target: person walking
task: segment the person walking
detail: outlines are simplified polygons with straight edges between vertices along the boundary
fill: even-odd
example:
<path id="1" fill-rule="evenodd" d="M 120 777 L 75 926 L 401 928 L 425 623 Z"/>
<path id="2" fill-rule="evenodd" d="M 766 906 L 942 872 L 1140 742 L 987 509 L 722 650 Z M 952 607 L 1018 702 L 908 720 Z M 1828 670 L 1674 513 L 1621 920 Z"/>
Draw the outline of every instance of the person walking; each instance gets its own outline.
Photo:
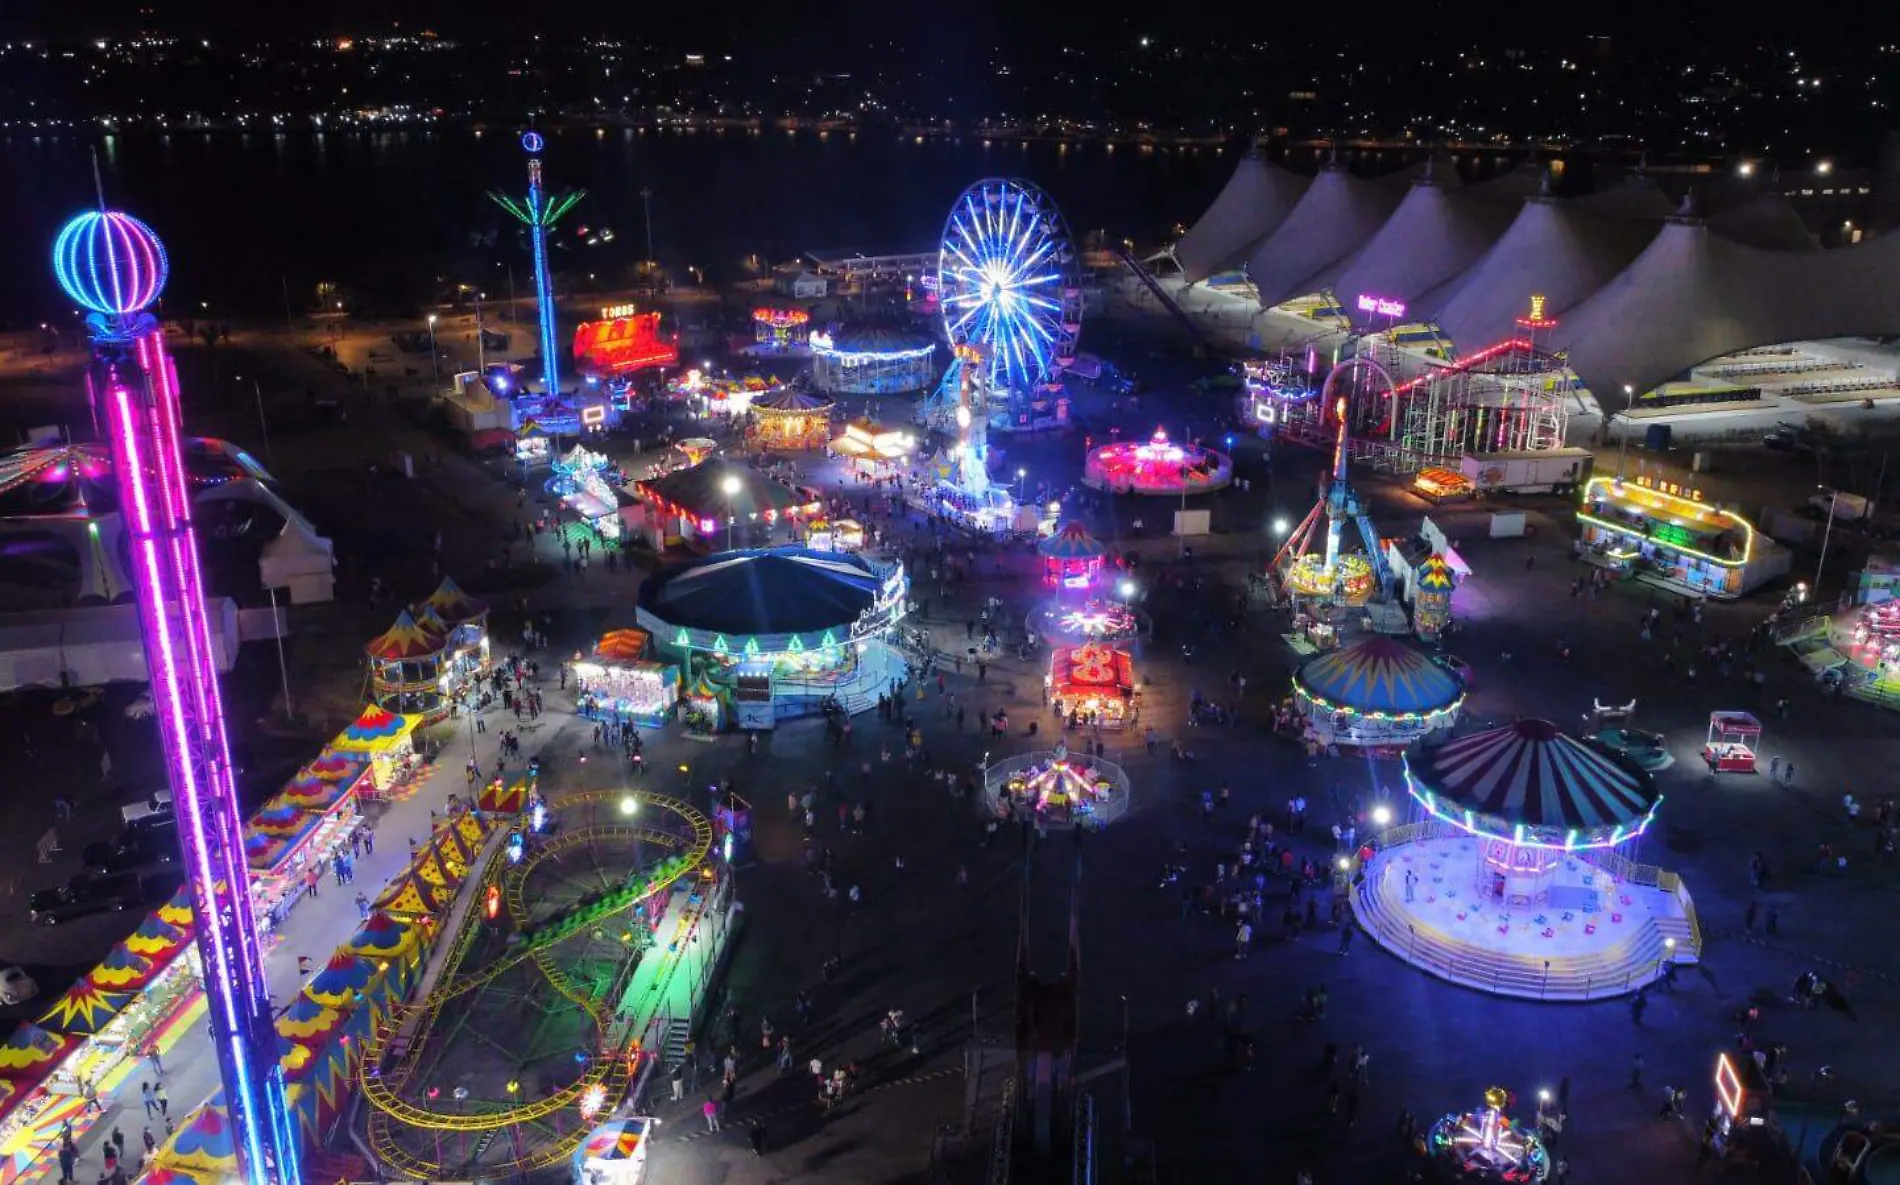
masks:
<path id="1" fill-rule="evenodd" d="M 161 1083 L 153 1088 L 153 1098 L 158 1108 L 161 1118 L 169 1118 L 169 1099 Z"/>
<path id="2" fill-rule="evenodd" d="M 153 1087 L 150 1082 L 141 1083 L 140 1092 L 143 1105 L 148 1118 L 157 1112 L 157 1105 L 155 1100 Z"/>
<path id="3" fill-rule="evenodd" d="M 719 1105 L 710 1094 L 706 1099 L 701 1108 L 709 1133 L 717 1133 L 721 1128 L 719 1114 Z"/>
<path id="4" fill-rule="evenodd" d="M 767 1126 L 761 1122 L 754 1125 L 750 1132 L 750 1144 L 755 1157 L 762 1157 L 767 1137 Z"/>
<path id="5" fill-rule="evenodd" d="M 670 1072 L 669 1076 L 671 1095 L 671 1101 L 683 1101 L 684 1085 L 683 1071 L 680 1063 L 675 1063 Z"/>
<path id="6" fill-rule="evenodd" d="M 1631 1066 L 1631 1072 L 1628 1087 L 1633 1090 L 1640 1090 L 1642 1085 L 1642 1077 L 1644 1065 L 1644 1058 L 1642 1052 L 1638 1052 L 1633 1055 Z"/>
<path id="7" fill-rule="evenodd" d="M 1348 955 L 1356 927 L 1349 921 L 1343 924 L 1341 931 L 1338 953 L 1342 957 Z"/>

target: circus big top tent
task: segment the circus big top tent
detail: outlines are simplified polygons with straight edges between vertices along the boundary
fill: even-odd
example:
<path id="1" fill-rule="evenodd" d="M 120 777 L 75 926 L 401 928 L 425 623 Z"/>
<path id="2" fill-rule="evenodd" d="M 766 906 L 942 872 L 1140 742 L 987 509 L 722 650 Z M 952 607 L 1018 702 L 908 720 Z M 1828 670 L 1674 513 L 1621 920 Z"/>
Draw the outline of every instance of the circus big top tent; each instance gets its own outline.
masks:
<path id="1" fill-rule="evenodd" d="M 1885 235 L 1867 244 L 1818 252 L 1779 251 L 1741 245 L 1717 234 L 1699 217 L 1679 216 L 1672 219 L 1638 259 L 1575 310 L 1555 332 L 1554 346 L 1568 351 L 1570 367 L 1594 390 L 1611 390 L 1625 382 L 1645 391 L 1699 363 L 1726 354 L 1762 345 L 1853 335 L 1875 336 L 1900 331 L 1900 235 Z"/>
<path id="2" fill-rule="evenodd" d="M 1261 305 L 1267 307 L 1328 287 L 1354 254 L 1373 237 L 1403 201 L 1406 191 L 1392 179 L 1364 180 L 1350 175 L 1344 167 L 1334 162 L 1323 169 L 1279 228 L 1257 246 L 1248 262 L 1248 275 L 1256 287 Z"/>
<path id="3" fill-rule="evenodd" d="M 1215 201 L 1171 250 L 1187 282 L 1196 284 L 1213 274 L 1242 263 L 1256 243 L 1274 232 L 1294 209 L 1312 181 L 1265 159 L 1256 148 L 1250 148 Z"/>
<path id="4" fill-rule="evenodd" d="M 1349 312 L 1363 295 L 1416 305 L 1469 268 L 1511 225 L 1520 201 L 1537 191 L 1542 175 L 1536 168 L 1520 168 L 1486 183 L 1461 189 L 1454 171 L 1429 167 L 1426 175 L 1416 180 L 1400 205 L 1333 285 L 1335 295 Z"/>
<path id="5" fill-rule="evenodd" d="M 1453 284 L 1432 317 L 1446 335 L 1466 353 L 1511 335 L 1515 320 L 1529 307 L 1531 295 L 1543 295 L 1546 314 L 1560 319 L 1635 259 L 1656 233 L 1671 207 L 1653 186 L 1642 190 L 1657 200 L 1647 216 L 1619 217 L 1607 212 L 1617 208 L 1604 199 L 1628 186 L 1588 198 L 1561 200 L 1541 194 L 1527 199 L 1511 226 L 1483 257 Z"/>

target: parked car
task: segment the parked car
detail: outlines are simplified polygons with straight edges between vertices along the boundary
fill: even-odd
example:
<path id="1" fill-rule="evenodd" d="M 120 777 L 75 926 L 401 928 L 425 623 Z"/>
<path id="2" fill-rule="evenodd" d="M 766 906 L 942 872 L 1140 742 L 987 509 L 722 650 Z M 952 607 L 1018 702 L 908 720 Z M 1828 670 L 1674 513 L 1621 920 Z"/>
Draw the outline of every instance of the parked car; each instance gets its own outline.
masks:
<path id="1" fill-rule="evenodd" d="M 38 985 L 23 969 L 16 965 L 11 965 L 0 971 L 0 1006 L 14 1006 L 25 1002 L 37 996 L 39 991 Z"/>
<path id="2" fill-rule="evenodd" d="M 105 877 L 77 876 L 65 886 L 33 893 L 29 903 L 29 918 L 35 924 L 50 926 L 104 912 L 116 912 L 141 903 L 143 898 L 139 877 L 133 873 Z"/>
<path id="3" fill-rule="evenodd" d="M 178 856 L 177 830 L 174 816 L 152 817 L 142 825 L 130 827 L 115 841 L 100 841 L 86 845 L 81 854 L 87 872 L 104 875 L 135 871 L 150 865 L 172 863 Z"/>

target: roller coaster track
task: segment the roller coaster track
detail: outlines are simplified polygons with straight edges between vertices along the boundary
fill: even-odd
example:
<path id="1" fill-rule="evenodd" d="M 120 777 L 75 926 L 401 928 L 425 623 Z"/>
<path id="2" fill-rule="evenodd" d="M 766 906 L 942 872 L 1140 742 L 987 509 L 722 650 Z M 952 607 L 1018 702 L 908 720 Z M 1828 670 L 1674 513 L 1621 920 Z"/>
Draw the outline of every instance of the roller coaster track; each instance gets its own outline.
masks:
<path id="1" fill-rule="evenodd" d="M 541 924 L 523 943 L 468 977 L 455 977 L 484 921 L 471 909 L 444 966 L 444 986 L 403 1012 L 421 1012 L 424 1026 L 434 1026 L 447 1003 L 494 981 L 506 971 L 531 960 L 552 989 L 583 1011 L 595 1027 L 600 1047 L 583 1076 L 554 1094 L 522 1105 L 483 1104 L 472 1114 L 467 1103 L 457 1103 L 455 1112 L 433 1110 L 397 1095 L 413 1072 L 424 1042 L 415 1039 L 386 1067 L 391 1038 L 405 1027 L 400 1016 L 380 1027 L 366 1048 L 358 1078 L 364 1099 L 370 1104 L 368 1131 L 371 1147 L 385 1166 L 423 1180 L 442 1179 L 447 1169 L 406 1150 L 395 1138 L 396 1125 L 434 1132 L 497 1133 L 516 1126 L 541 1124 L 571 1107 L 577 1110 L 582 1097 L 599 1086 L 605 1111 L 617 1103 L 627 1090 L 629 1071 L 623 1050 L 606 1048 L 612 1015 L 560 969 L 549 954 L 553 946 L 600 921 L 623 912 L 704 865 L 713 845 L 713 826 L 703 814 L 685 802 L 663 796 L 637 793 L 631 796 L 641 809 L 660 809 L 687 822 L 691 835 L 620 823 L 591 825 L 559 833 L 505 875 L 505 902 L 516 927 L 527 927 L 530 918 L 523 890 L 535 867 L 569 850 L 608 839 L 648 843 L 680 851 L 655 874 L 636 886 L 623 886 Z M 584 1124 L 506 1167 L 508 1172 L 526 1172 L 560 1163 L 585 1134 Z M 560 808 L 620 802 L 626 794 L 602 791 L 564 798 Z M 492 863 L 483 881 L 497 879 Z"/>

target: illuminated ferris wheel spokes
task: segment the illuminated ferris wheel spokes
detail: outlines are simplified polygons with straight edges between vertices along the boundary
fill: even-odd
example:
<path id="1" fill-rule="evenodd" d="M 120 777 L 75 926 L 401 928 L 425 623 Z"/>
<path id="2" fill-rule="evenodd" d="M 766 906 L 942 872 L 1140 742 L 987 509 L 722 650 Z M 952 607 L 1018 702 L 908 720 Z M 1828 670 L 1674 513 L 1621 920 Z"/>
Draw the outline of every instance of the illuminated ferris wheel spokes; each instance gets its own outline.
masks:
<path id="1" fill-rule="evenodd" d="M 953 345 L 980 345 L 988 348 L 991 386 L 1025 389 L 1047 381 L 1072 355 L 1081 320 L 1080 291 L 1074 271 L 1074 255 L 1059 214 L 1043 192 L 1025 183 L 990 178 L 971 187 L 954 204 L 940 245 L 939 290 L 948 335 Z"/>

